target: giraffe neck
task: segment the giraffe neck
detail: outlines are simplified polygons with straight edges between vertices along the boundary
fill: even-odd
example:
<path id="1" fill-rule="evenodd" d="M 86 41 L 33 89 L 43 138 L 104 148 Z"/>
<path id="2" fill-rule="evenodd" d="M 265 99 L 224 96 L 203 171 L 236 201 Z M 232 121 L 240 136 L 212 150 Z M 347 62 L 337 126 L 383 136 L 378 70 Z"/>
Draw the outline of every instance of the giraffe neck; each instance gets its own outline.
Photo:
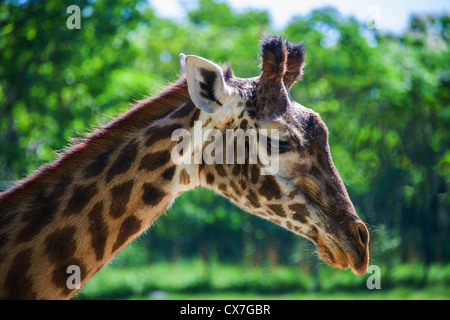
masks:
<path id="1" fill-rule="evenodd" d="M 55 162 L 43 168 L 30 178 L 19 183 L 12 189 L 0 195 L 0 298 L 63 299 L 69 298 L 76 293 L 78 278 L 81 286 L 125 246 L 154 221 L 167 209 L 178 194 L 195 186 L 198 182 L 194 171 L 196 166 L 176 166 L 171 159 L 171 151 L 176 142 L 170 140 L 173 131 L 178 128 L 191 129 L 200 112 L 190 100 L 185 79 L 181 80 L 156 97 L 143 101 L 107 126 L 98 130 L 75 146 Z M 67 280 L 74 274 L 72 283 Z"/>

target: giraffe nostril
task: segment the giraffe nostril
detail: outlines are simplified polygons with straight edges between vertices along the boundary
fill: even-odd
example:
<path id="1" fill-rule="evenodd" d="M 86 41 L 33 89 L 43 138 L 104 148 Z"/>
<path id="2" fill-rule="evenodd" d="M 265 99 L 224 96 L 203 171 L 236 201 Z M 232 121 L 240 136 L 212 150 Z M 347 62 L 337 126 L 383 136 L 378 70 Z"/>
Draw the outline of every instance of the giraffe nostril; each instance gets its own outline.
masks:
<path id="1" fill-rule="evenodd" d="M 363 223 L 358 223 L 356 227 L 360 243 L 365 247 L 368 245 L 369 237 L 368 231 L 366 227 Z"/>

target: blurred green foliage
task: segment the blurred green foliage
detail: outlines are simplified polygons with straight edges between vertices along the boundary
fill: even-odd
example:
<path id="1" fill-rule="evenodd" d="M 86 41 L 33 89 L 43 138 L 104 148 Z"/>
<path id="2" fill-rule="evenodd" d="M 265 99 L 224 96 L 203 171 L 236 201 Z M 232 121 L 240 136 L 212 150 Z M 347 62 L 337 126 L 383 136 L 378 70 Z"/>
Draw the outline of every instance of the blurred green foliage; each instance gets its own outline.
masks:
<path id="1" fill-rule="evenodd" d="M 447 263 L 450 259 L 449 213 L 450 209 L 450 61 L 449 56 L 450 16 L 413 16 L 407 31 L 401 37 L 371 29 L 352 18 L 344 17 L 333 8 L 325 8 L 294 19 L 280 32 L 293 41 L 306 41 L 308 47 L 304 80 L 293 87 L 291 95 L 296 101 L 319 112 L 329 129 L 332 156 L 359 214 L 370 225 L 372 264 L 393 265 L 400 262 L 420 261 L 427 266 L 433 262 Z M 82 9 L 81 30 L 66 28 L 67 4 L 62 1 L 10 1 L 0 3 L 0 187 L 6 188 L 13 181 L 31 173 L 40 165 L 56 158 L 53 150 L 62 150 L 69 140 L 95 126 L 104 124 L 134 101 L 155 93 L 179 76 L 178 57 L 180 53 L 199 55 L 220 63 L 231 62 L 236 76 L 250 78 L 259 74 L 259 42 L 265 32 L 273 32 L 268 12 L 251 10 L 236 14 L 226 3 L 210 0 L 200 0 L 197 7 L 189 12 L 187 21 L 172 21 L 158 17 L 147 1 L 132 0 L 106 1 L 70 1 Z M 207 265 L 221 262 L 255 265 L 297 264 L 305 270 L 317 264 L 313 249 L 307 242 L 279 227 L 243 212 L 224 199 L 207 190 L 199 189 L 182 195 L 170 210 L 139 241 L 141 250 L 130 249 L 120 264 L 136 267 L 152 261 L 175 261 L 180 259 L 198 257 Z"/>
<path id="2" fill-rule="evenodd" d="M 450 292 L 450 265 L 431 264 L 427 269 L 422 263 L 398 265 L 392 268 L 381 267 L 381 290 L 370 290 L 365 286 L 369 276 L 356 277 L 351 273 L 347 273 L 325 266 L 319 270 L 317 277 L 292 265 L 280 265 L 275 268 L 264 266 L 255 266 L 247 267 L 235 264 L 219 263 L 211 263 L 211 272 L 205 272 L 205 265 L 198 260 L 179 260 L 175 263 L 171 262 L 162 262 L 125 268 L 112 265 L 96 274 L 76 297 L 76 299 L 129 299 L 158 299 L 195 299 L 199 294 L 201 299 L 283 299 L 306 299 L 315 298 L 326 299 L 330 298 L 339 299 L 448 299 Z M 318 292 L 325 293 L 325 296 L 315 296 Z"/>

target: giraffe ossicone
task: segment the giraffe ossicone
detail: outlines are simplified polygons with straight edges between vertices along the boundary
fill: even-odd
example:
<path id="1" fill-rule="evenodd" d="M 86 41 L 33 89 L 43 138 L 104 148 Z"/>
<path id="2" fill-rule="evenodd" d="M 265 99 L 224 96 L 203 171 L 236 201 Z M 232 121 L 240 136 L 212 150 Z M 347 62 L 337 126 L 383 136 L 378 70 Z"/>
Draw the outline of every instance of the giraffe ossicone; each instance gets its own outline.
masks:
<path id="1" fill-rule="evenodd" d="M 317 113 L 292 100 L 289 91 L 304 73 L 305 44 L 285 41 L 279 36 L 266 36 L 261 43 L 261 75 L 246 79 L 235 76 L 230 65 L 222 66 L 201 57 L 180 55 L 180 79 L 155 96 L 142 100 L 108 124 L 94 131 L 69 148 L 55 160 L 0 195 L 0 299 L 66 299 L 71 297 L 99 270 L 121 250 L 154 222 L 172 203 L 179 194 L 198 187 L 211 188 L 252 214 L 262 217 L 310 240 L 315 244 L 322 259 L 332 266 L 352 270 L 357 276 L 366 273 L 369 256 L 369 232 L 358 216 L 331 158 L 327 128 Z M 190 148 L 181 148 L 184 139 L 173 139 L 174 133 L 185 132 L 186 144 L 200 126 L 202 139 L 195 141 Z M 239 132 L 245 135 L 239 144 L 239 137 L 226 138 L 228 133 Z M 264 171 L 270 166 L 277 168 L 270 175 Z M 69 272 L 76 265 L 76 277 Z"/>

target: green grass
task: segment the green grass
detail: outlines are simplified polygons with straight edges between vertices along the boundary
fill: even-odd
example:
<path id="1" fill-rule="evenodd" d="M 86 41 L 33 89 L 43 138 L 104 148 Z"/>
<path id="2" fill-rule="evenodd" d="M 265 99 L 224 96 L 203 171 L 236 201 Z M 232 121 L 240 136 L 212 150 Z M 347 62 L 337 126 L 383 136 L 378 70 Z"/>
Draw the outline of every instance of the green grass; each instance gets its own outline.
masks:
<path id="1" fill-rule="evenodd" d="M 130 299 L 155 299 L 162 297 L 169 300 L 450 300 L 450 288 L 439 287 L 437 288 L 425 288 L 419 289 L 403 288 L 369 291 L 345 292 L 295 292 L 280 294 L 276 294 L 266 295 L 262 293 L 254 292 L 228 292 L 191 294 L 187 293 L 150 293 L 146 296 L 138 296 L 130 297 Z"/>
<path id="2" fill-rule="evenodd" d="M 370 274 L 357 278 L 351 272 L 333 269 L 323 264 L 315 276 L 297 266 L 284 266 L 270 267 L 266 266 L 250 267 L 228 264 L 211 263 L 208 267 L 199 260 L 174 262 L 165 262 L 126 268 L 110 264 L 92 278 L 76 297 L 78 299 L 236 299 L 240 300 L 253 299 L 358 299 L 421 299 L 450 299 L 450 265 L 433 265 L 427 269 L 421 264 L 400 265 L 392 268 L 381 267 L 381 290 L 368 290 L 366 282 Z"/>

